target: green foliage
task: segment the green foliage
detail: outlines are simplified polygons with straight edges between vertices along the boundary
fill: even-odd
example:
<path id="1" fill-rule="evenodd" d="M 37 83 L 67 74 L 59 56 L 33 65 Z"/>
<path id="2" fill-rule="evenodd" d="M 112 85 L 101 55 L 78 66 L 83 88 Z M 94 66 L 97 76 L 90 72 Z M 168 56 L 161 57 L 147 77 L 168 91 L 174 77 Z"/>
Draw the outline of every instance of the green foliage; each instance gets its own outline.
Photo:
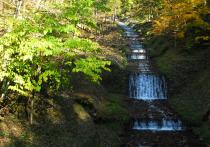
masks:
<path id="1" fill-rule="evenodd" d="M 123 97 L 119 95 L 113 95 L 115 94 L 111 95 L 110 95 L 108 100 L 104 102 L 97 106 L 97 116 L 98 118 L 103 120 L 104 121 L 108 121 L 112 120 L 113 122 L 113 120 L 117 121 L 126 122 L 129 120 L 129 113 L 125 107 L 125 106 L 122 102 L 121 98 Z"/>
<path id="2" fill-rule="evenodd" d="M 97 0 L 99 1 L 95 1 L 94 4 L 95 9 L 99 11 L 104 12 L 110 11 L 110 8 L 107 7 L 108 0 Z"/>
<path id="3" fill-rule="evenodd" d="M 15 126 L 15 139 L 0 132 L 0 136 L 11 138 L 12 143 L 7 146 L 48 146 L 55 145 L 63 146 L 74 145 L 79 146 L 96 144 L 97 147 L 99 142 L 103 145 L 112 146 L 115 142 L 119 142 L 117 132 L 106 126 L 96 125 L 93 121 L 90 114 L 86 109 L 93 109 L 95 100 L 91 97 L 72 100 L 68 94 L 68 101 L 58 97 L 52 100 L 50 95 L 45 95 L 46 91 L 55 94 L 58 90 L 63 92 L 61 88 L 71 93 L 73 84 L 78 84 L 73 82 L 77 77 L 81 78 L 81 74 L 94 82 L 99 83 L 101 79 L 101 73 L 105 70 L 110 71 L 109 67 L 110 62 L 105 59 L 106 52 L 101 52 L 100 45 L 92 40 L 85 38 L 90 34 L 84 34 L 83 28 L 87 28 L 91 35 L 95 35 L 95 30 L 98 24 L 97 20 L 94 20 L 96 11 L 103 14 L 113 12 L 112 7 L 108 8 L 109 0 L 88 0 L 50 1 L 29 0 L 7 1 L 13 7 L 9 7 L 5 3 L 0 18 L 1 33 L 0 40 L 0 77 L 1 95 L 10 95 L 0 102 L 0 110 L 6 103 L 6 109 L 22 118 L 33 117 L 36 123 L 30 127 L 27 131 L 31 131 L 32 135 L 16 135 L 17 130 Z M 116 117 L 118 113 L 123 118 L 126 110 L 116 102 L 116 104 L 111 105 L 110 117 Z M 24 124 L 21 120 L 22 128 L 26 128 L 28 124 Z M 98 91 L 97 96 L 102 94 Z M 79 134 L 75 134 L 79 129 Z M 110 132 L 115 135 L 110 136 Z M 13 130 L 11 127 L 7 130 Z M 115 4 L 113 0 L 111 4 Z M 88 116 L 89 119 L 84 119 Z M 97 92 L 99 86 L 97 85 Z M 105 106 L 110 107 L 109 104 Z"/>
<path id="4" fill-rule="evenodd" d="M 94 57 L 93 58 L 89 57 L 89 58 L 77 60 L 75 63 L 76 66 L 75 67 L 73 70 L 73 72 L 81 72 L 87 75 L 91 78 L 92 81 L 96 82 L 102 79 L 101 78 L 100 75 L 99 77 L 99 73 L 103 72 L 102 71 L 102 69 L 107 70 L 108 70 L 110 69 L 106 67 L 106 65 L 110 65 L 110 62 L 108 61 L 103 61 L 99 60 Z"/>
<path id="5" fill-rule="evenodd" d="M 162 1 L 164 0 L 126 0 L 126 2 L 124 7 L 127 11 L 130 10 L 131 16 L 132 16 L 143 22 L 147 21 L 151 21 L 152 20 L 159 15 L 159 11 L 162 7 Z M 133 8 L 131 10 L 131 6 L 132 4 Z M 134 10 L 136 11 L 133 11 Z"/>
<path id="6" fill-rule="evenodd" d="M 57 89 L 60 87 L 63 77 L 68 77 L 67 75 L 73 68 L 73 72 L 81 72 L 88 76 L 92 81 L 97 82 L 101 80 L 100 73 L 104 70 L 109 70 L 106 66 L 111 64 L 109 62 L 99 58 L 97 54 L 100 54 L 100 48 L 98 44 L 86 39 L 79 38 L 80 32 L 77 28 L 77 24 L 83 24 L 91 27 L 95 27 L 95 23 L 91 18 L 94 12 L 95 0 L 80 0 L 78 1 L 66 2 L 61 4 L 49 5 L 49 9 L 42 11 L 42 9 L 36 11 L 34 14 L 32 13 L 21 19 L 8 18 L 7 21 L 8 30 L 0 39 L 0 57 L 1 55 L 0 64 L 0 83 L 6 78 L 10 83 L 8 87 L 10 90 L 15 91 L 22 95 L 29 96 L 31 93 L 40 91 L 42 87 L 43 82 L 48 84 L 52 89 L 53 87 Z"/>
<path id="7" fill-rule="evenodd" d="M 209 59 L 208 57 L 210 52 L 209 47 L 209 40 L 210 36 L 209 27 L 210 26 L 209 19 L 209 12 L 210 8 L 208 2 L 204 0 L 194 0 L 190 1 L 186 0 L 176 0 L 172 1 L 162 0 L 160 4 L 154 12 L 158 14 L 152 19 L 153 26 L 148 29 L 144 27 L 140 26 L 141 32 L 145 33 L 152 31 L 151 35 L 147 36 L 147 47 L 150 48 L 149 52 L 151 53 L 153 58 L 161 72 L 166 76 L 169 84 L 168 95 L 169 93 L 169 102 L 172 107 L 181 117 L 185 121 L 192 126 L 194 131 L 203 139 L 209 144 L 209 127 L 206 126 L 208 122 L 204 120 L 204 116 L 209 109 L 209 78 L 210 80 L 209 73 L 210 73 L 209 66 Z M 147 17 L 147 13 L 142 13 L 143 17 Z M 144 5 L 149 8 L 148 4 Z M 138 4 L 142 6 L 142 3 Z M 141 30 L 146 30 L 146 32 L 143 31 Z"/>
<path id="8" fill-rule="evenodd" d="M 116 15 L 121 13 L 121 7 L 122 3 L 121 0 L 109 0 L 108 3 L 108 7 L 109 7 L 111 11 L 109 13 L 112 15 Z"/>
<path id="9" fill-rule="evenodd" d="M 0 137 L 8 137 L 10 134 L 8 132 L 2 131 L 0 133 Z"/>
<path id="10" fill-rule="evenodd" d="M 134 0 L 121 0 L 122 2 L 122 13 L 125 14 L 128 12 L 130 12 L 133 4 L 134 2 Z"/>
<path id="11" fill-rule="evenodd" d="M 207 142 L 209 147 L 210 143 L 209 139 L 210 137 L 210 128 L 208 123 L 204 123 L 201 127 L 202 128 L 194 128 L 195 133 L 200 135 L 203 140 L 204 138 Z"/>

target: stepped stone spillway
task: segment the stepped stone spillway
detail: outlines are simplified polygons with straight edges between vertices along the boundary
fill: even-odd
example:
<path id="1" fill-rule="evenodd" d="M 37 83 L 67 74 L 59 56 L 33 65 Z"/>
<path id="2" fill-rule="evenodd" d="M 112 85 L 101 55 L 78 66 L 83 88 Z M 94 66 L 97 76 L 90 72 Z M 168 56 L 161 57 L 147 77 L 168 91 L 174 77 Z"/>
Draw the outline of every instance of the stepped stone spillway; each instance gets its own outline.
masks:
<path id="1" fill-rule="evenodd" d="M 145 67 L 147 66 L 143 64 L 141 65 L 140 68 L 143 68 L 141 72 L 145 72 L 143 73 L 134 73 L 130 74 L 129 81 L 129 96 L 130 98 L 146 100 L 165 99 L 166 99 L 166 89 L 167 87 L 165 83 L 164 77 L 160 77 L 159 75 L 153 75 L 152 73 L 148 74 L 147 72 L 150 72 L 149 68 Z"/>
<path id="2" fill-rule="evenodd" d="M 165 131 L 179 131 L 183 129 L 182 126 L 182 122 L 179 120 L 163 119 L 161 120 L 152 120 L 148 121 L 142 120 L 138 120 L 134 121 L 133 129 L 138 130 L 148 130 Z"/>
<path id="3" fill-rule="evenodd" d="M 131 70 L 132 69 L 136 71 L 131 73 L 129 77 L 129 97 L 131 98 L 143 100 L 166 99 L 167 97 L 167 88 L 165 80 L 166 79 L 162 76 L 158 75 L 153 71 L 150 63 L 150 59 L 149 59 L 147 54 L 147 50 L 143 48 L 143 45 L 138 40 L 139 35 L 135 33 L 135 31 L 131 28 L 127 26 L 123 23 L 119 21 L 119 25 L 125 30 L 125 36 L 128 38 L 129 42 L 130 50 L 128 54 L 128 60 L 129 60 L 131 64 L 129 64 Z M 133 62 L 137 62 L 135 64 L 131 63 Z"/>
<path id="4" fill-rule="evenodd" d="M 152 67 L 150 63 L 150 60 L 147 54 L 147 51 L 143 46 L 138 40 L 139 35 L 135 33 L 135 31 L 131 28 L 127 26 L 123 23 L 119 21 L 119 25 L 125 30 L 125 36 L 128 38 L 129 42 L 130 50 L 128 54 L 128 57 L 129 65 L 128 69 L 132 69 L 130 70 L 129 83 L 129 98 L 139 100 L 147 101 L 158 100 L 162 100 L 167 99 L 167 85 L 164 76 L 158 74 L 154 72 Z M 155 120 L 142 120 L 134 121 L 132 129 L 142 130 L 146 130 L 167 131 L 178 131 L 182 130 L 182 125 L 181 121 L 174 119 L 175 120 L 168 118 L 164 115 L 164 111 L 161 111 L 162 118 L 159 121 Z M 148 109 L 154 108 L 154 104 L 150 104 L 150 106 Z M 148 118 L 152 118 L 153 113 L 149 114 L 148 113 Z M 155 111 L 160 111 L 159 108 Z"/>
<path id="5" fill-rule="evenodd" d="M 168 106 L 167 99 L 167 84 L 164 76 L 157 73 L 154 69 L 149 58 L 147 51 L 139 40 L 140 36 L 136 33 L 132 27 L 127 26 L 122 22 L 118 22 L 119 26 L 124 30 L 124 36 L 128 39 L 129 43 L 129 49 L 131 49 L 127 52 L 128 66 L 128 70 L 130 71 L 129 80 L 129 99 L 128 103 L 132 116 L 131 122 L 127 125 L 128 131 L 127 136 L 122 146 L 131 147 L 196 147 L 202 147 L 206 146 L 197 141 L 196 141 L 195 137 L 191 134 L 186 135 L 186 129 L 182 122 L 178 118 Z"/>

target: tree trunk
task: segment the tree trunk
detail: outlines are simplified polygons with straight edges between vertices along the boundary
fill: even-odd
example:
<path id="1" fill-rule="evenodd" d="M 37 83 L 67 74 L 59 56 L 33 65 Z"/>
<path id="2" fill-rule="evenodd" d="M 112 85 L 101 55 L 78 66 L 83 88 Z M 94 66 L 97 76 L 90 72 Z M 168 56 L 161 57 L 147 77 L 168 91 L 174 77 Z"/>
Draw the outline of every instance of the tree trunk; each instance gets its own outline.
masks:
<path id="1" fill-rule="evenodd" d="M 114 12 L 113 19 L 114 23 L 116 21 L 117 9 L 115 7 Z"/>
<path id="2" fill-rule="evenodd" d="M 10 84 L 8 80 L 5 78 L 3 81 L 3 82 L 1 90 L 2 92 L 1 97 L 2 101 L 4 99 L 6 99 L 9 85 Z"/>
<path id="3" fill-rule="evenodd" d="M 29 108 L 30 106 L 29 112 L 30 110 L 29 115 L 29 122 L 31 126 L 33 124 L 33 120 L 34 106 L 34 97 L 35 93 L 33 92 L 32 96 L 29 100 L 29 106 L 30 104 Z"/>
<path id="4" fill-rule="evenodd" d="M 207 4 L 207 1 L 205 0 L 203 0 L 204 6 L 208 5 Z"/>
<path id="5" fill-rule="evenodd" d="M 24 1 L 20 0 L 16 2 L 16 9 L 15 16 L 13 17 L 18 18 L 20 15 L 21 9 L 23 2 Z"/>
<path id="6" fill-rule="evenodd" d="M 4 2 L 0 2 L 0 9 L 2 13 L 3 16 L 4 14 Z"/>
<path id="7" fill-rule="evenodd" d="M 36 5 L 36 7 L 35 5 L 36 9 L 39 9 L 41 1 L 42 0 L 37 0 Z"/>
<path id="8" fill-rule="evenodd" d="M 1 13 L 0 16 L 1 14 L 0 18 L 1 16 L 0 21 L 1 21 L 0 25 L 3 25 L 2 26 L 2 28 L 0 28 L 0 34 L 1 36 L 4 31 L 5 29 L 5 24 L 6 20 L 5 22 L 6 16 L 5 18 L 4 10 L 5 7 L 4 4 L 3 0 L 0 4 Z M 1 23 L 2 23 L 2 24 L 1 24 Z"/>

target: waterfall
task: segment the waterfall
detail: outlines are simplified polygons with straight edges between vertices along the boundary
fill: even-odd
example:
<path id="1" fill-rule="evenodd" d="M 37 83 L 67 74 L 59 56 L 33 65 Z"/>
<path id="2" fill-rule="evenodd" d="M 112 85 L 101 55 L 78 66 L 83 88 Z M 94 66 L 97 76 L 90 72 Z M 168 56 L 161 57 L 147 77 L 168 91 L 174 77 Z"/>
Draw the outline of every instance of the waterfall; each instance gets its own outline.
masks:
<path id="1" fill-rule="evenodd" d="M 136 130 L 144 130 L 161 131 L 179 131 L 183 129 L 182 124 L 183 123 L 179 120 L 165 119 L 161 119 L 163 120 L 135 120 L 133 124 L 133 129 Z"/>
<path id="2" fill-rule="evenodd" d="M 143 46 L 143 44 L 138 40 L 139 36 L 132 28 L 127 26 L 123 23 L 119 21 L 119 26 L 123 28 L 125 36 L 129 42 L 130 51 L 126 54 L 129 62 L 128 67 L 129 72 L 130 70 L 129 81 L 129 98 L 133 100 L 139 100 L 143 101 L 147 103 L 149 107 L 147 109 L 147 116 L 143 118 L 135 118 L 135 121 L 132 121 L 132 129 L 134 130 L 167 131 L 179 131 L 183 130 L 183 126 L 180 120 L 173 118 L 172 120 L 171 116 L 167 116 L 167 113 L 159 107 L 155 106 L 154 100 L 167 100 L 167 86 L 166 82 L 165 77 L 157 73 L 152 67 L 148 56 L 147 51 Z M 159 118 L 154 118 L 158 116 L 154 114 L 154 112 L 159 114 Z"/>
<path id="3" fill-rule="evenodd" d="M 130 74 L 129 79 L 129 97 L 134 99 L 145 100 L 166 99 L 167 97 L 167 86 L 164 77 L 156 74 L 154 72 L 151 68 L 150 65 L 150 61 L 148 58 L 146 49 L 144 49 L 142 44 L 138 41 L 138 36 L 133 29 L 127 26 L 123 23 L 119 21 L 119 25 L 125 30 L 125 35 L 129 40 L 130 49 L 130 53 L 128 53 L 128 59 L 132 62 L 137 62 L 136 65 L 131 68 L 136 69 L 136 70 Z"/>
<path id="4" fill-rule="evenodd" d="M 162 76 L 152 74 L 142 73 L 131 73 L 129 77 L 129 96 L 130 98 L 146 100 L 161 99 L 166 99 L 167 95 L 166 91 L 167 88 L 164 77 Z M 146 68 L 142 70 L 144 70 L 145 72 L 148 71 L 150 71 Z M 145 65 L 143 63 L 142 67 L 143 69 Z"/>

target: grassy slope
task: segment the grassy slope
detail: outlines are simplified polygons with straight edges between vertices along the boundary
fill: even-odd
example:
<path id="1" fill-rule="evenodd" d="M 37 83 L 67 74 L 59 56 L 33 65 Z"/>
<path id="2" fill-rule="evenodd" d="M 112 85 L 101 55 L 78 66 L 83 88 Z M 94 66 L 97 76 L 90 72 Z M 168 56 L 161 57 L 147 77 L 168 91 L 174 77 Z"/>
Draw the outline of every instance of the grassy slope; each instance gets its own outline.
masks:
<path id="1" fill-rule="evenodd" d="M 86 93 L 79 93 L 83 95 L 82 97 L 77 96 L 77 100 L 73 100 L 76 98 L 68 95 L 52 98 L 53 102 L 53 107 L 49 107 L 44 115 L 31 127 L 29 127 L 28 123 L 13 117 L 6 117 L 0 124 L 1 131 L 0 138 L 1 146 L 43 146 L 47 147 L 56 146 L 65 146 L 88 147 L 118 146 L 120 146 L 120 140 L 119 135 L 120 135 L 123 123 L 128 119 L 128 115 L 127 111 L 124 107 L 122 100 L 123 96 L 119 95 L 109 95 L 105 96 L 103 100 L 96 104 L 95 103 L 96 107 L 95 111 L 97 115 L 93 116 L 92 110 L 89 106 L 83 103 L 88 103 L 86 97 L 90 97 L 87 99 L 91 99 L 96 95 L 89 95 Z M 79 101 L 78 99 L 84 99 Z"/>
<path id="2" fill-rule="evenodd" d="M 210 147 L 210 123 L 204 118 L 206 114 L 210 109 L 210 59 L 209 61 L 210 53 L 210 49 L 195 49 L 189 52 L 183 50 L 183 40 L 176 42 L 177 44 L 175 45 L 175 41 L 169 36 L 150 36 L 150 30 L 153 24 L 149 23 L 141 23 L 135 25 L 136 31 L 140 32 L 142 37 L 145 38 L 144 43 L 149 52 L 151 58 L 159 71 L 166 76 L 168 83 L 169 101 L 172 107 L 189 126 L 192 126 L 194 132 L 200 136 L 200 139 L 204 139 Z"/>
<path id="3" fill-rule="evenodd" d="M 194 132 L 200 135 L 201 139 L 205 139 L 210 145 L 210 124 L 206 121 L 202 120 L 208 110 L 210 110 L 210 66 L 210 62 L 208 58 L 210 54 L 210 50 L 201 50 L 195 51 L 191 54 L 181 51 L 181 49 L 174 49 L 173 41 L 163 37 L 159 36 L 160 37 L 152 38 L 147 44 L 150 48 L 151 54 L 157 66 L 163 74 L 165 74 L 168 80 L 169 88 L 169 101 L 174 109 L 187 123 L 193 127 Z"/>
<path id="4" fill-rule="evenodd" d="M 123 129 L 122 125 L 128 120 L 129 115 L 127 110 L 123 101 L 125 97 L 122 93 L 124 93 L 122 88 L 125 82 L 121 82 L 121 87 L 118 87 L 118 81 L 114 81 L 111 79 L 112 75 L 116 77 L 124 73 L 123 69 L 119 68 L 119 65 L 112 65 L 113 72 L 103 74 L 104 80 L 103 82 L 105 86 L 93 84 L 84 79 L 82 81 L 81 76 L 77 75 L 73 82 L 75 86 L 73 92 L 65 91 L 57 94 L 49 98 L 44 98 L 46 101 L 39 102 L 35 102 L 35 107 L 39 108 L 39 113 L 35 111 L 35 122 L 33 126 L 30 126 L 26 120 L 17 119 L 17 116 L 11 115 L 0 121 L 0 146 L 41 146 L 50 146 L 95 147 L 120 146 L 120 140 L 119 136 Z M 113 63 L 123 65 L 122 54 L 117 49 L 125 48 L 123 40 L 120 40 L 121 36 L 117 27 L 103 34 L 103 37 L 98 37 L 104 40 L 98 40 L 101 45 L 104 46 L 103 50 L 109 51 L 109 58 L 115 59 Z M 111 92 L 115 91 L 119 92 L 114 94 L 107 91 L 105 87 L 109 85 L 109 80 L 112 80 L 112 85 Z"/>

